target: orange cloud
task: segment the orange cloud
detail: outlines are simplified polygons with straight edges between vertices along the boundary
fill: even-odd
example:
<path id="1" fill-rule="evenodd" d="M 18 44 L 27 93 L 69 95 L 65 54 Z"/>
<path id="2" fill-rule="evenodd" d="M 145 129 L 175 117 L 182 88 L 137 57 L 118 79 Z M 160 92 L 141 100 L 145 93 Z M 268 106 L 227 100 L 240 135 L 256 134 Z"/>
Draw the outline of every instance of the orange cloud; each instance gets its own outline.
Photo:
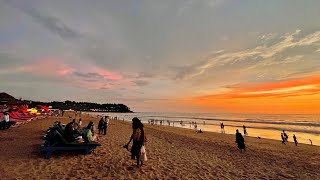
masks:
<path id="1" fill-rule="evenodd" d="M 199 100 L 214 99 L 228 99 L 243 98 L 276 97 L 302 96 L 316 94 L 320 92 L 320 77 L 308 77 L 303 79 L 296 79 L 292 80 L 275 82 L 267 83 L 252 85 L 247 84 L 231 87 L 229 88 L 229 92 L 221 94 L 216 94 L 197 97 L 195 99 Z"/>
<path id="2" fill-rule="evenodd" d="M 268 113 L 320 113 L 320 110 L 315 107 L 320 107 L 320 76 L 313 76 L 304 78 L 284 81 L 265 83 L 252 85 L 248 84 L 230 87 L 227 92 L 223 93 L 201 96 L 189 99 L 189 102 L 197 105 L 205 109 L 217 109 L 225 111 L 237 112 Z"/>

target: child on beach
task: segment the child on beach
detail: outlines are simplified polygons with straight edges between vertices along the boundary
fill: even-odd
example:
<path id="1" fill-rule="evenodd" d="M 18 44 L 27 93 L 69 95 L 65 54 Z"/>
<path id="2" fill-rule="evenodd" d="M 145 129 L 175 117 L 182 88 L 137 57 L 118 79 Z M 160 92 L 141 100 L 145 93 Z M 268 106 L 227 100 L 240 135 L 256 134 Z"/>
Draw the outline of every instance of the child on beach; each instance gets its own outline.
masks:
<path id="1" fill-rule="evenodd" d="M 128 148 L 128 146 L 133 139 L 133 144 L 131 148 L 131 159 L 136 159 L 137 161 L 137 167 L 140 167 L 146 159 L 146 154 L 144 144 L 145 146 L 146 139 L 144 130 L 144 126 L 141 122 L 137 117 L 136 117 L 132 119 L 132 129 L 133 131 L 131 136 L 129 142 L 125 145 L 122 147 Z"/>

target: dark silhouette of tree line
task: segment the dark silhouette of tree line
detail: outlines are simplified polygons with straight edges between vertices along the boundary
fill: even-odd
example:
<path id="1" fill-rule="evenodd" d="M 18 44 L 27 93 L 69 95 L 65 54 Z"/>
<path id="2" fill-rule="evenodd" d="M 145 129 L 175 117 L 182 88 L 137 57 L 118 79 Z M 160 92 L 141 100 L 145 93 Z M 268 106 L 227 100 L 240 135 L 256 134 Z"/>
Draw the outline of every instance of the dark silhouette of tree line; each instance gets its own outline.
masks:
<path id="1" fill-rule="evenodd" d="M 58 102 L 60 101 L 47 102 L 31 101 L 29 105 L 29 107 L 35 107 L 39 105 L 53 106 L 51 107 L 54 109 L 67 110 L 71 109 L 77 111 L 88 111 L 107 112 L 132 112 L 129 107 L 123 104 L 113 104 L 109 103 L 105 104 L 101 104 L 88 102 L 80 102 L 70 101 Z"/>

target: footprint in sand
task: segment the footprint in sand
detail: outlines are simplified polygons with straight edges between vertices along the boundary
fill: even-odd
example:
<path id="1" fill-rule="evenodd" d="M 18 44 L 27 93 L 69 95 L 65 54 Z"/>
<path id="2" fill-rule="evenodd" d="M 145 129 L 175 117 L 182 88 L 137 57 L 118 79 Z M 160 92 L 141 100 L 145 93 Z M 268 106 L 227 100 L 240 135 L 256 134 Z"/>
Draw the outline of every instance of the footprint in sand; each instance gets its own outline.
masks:
<path id="1" fill-rule="evenodd" d="M 133 171 L 134 169 L 132 166 L 130 167 L 125 168 L 129 171 Z"/>

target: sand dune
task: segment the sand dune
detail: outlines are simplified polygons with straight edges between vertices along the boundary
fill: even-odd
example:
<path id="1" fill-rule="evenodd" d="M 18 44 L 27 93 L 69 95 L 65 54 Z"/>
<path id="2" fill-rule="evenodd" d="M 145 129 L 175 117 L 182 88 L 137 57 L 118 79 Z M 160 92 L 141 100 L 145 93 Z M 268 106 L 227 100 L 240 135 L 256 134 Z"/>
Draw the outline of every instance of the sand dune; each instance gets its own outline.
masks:
<path id="1" fill-rule="evenodd" d="M 247 151 L 242 154 L 236 147 L 234 135 L 211 133 L 196 133 L 192 130 L 156 125 L 146 125 L 146 130 L 148 141 L 146 146 L 148 161 L 140 168 L 135 168 L 135 161 L 130 160 L 130 153 L 121 146 L 129 140 L 131 129 L 131 122 L 119 121 L 111 121 L 107 136 L 100 135 L 99 141 L 103 146 L 96 148 L 92 154 L 84 155 L 80 152 L 55 152 L 48 161 L 41 155 L 39 149 L 42 142 L 41 137 L 45 131 L 56 119 L 65 123 L 69 122 L 69 118 L 55 117 L 45 119 L 34 120 L 25 125 L 0 132 L 0 179 L 117 179 L 264 179 L 320 179 L 320 147 L 300 144 L 296 147 L 293 143 L 282 145 L 280 141 L 252 138 L 246 137 Z M 93 119 L 96 125 L 99 119 L 82 115 L 84 124 Z"/>

